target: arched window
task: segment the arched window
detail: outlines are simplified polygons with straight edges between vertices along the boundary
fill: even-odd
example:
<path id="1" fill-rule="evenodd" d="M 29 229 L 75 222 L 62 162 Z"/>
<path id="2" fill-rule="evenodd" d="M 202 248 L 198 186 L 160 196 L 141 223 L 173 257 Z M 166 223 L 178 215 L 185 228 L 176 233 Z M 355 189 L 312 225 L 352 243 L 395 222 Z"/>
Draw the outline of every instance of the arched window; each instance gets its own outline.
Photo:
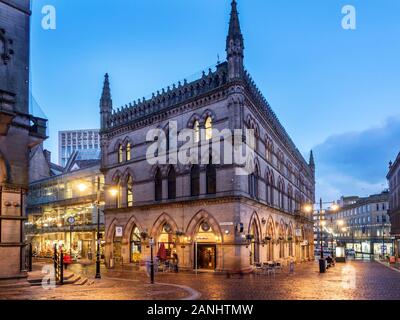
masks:
<path id="1" fill-rule="evenodd" d="M 249 176 L 249 193 L 251 197 L 259 198 L 258 197 L 258 168 L 257 165 L 255 171 L 251 174 Z"/>
<path id="2" fill-rule="evenodd" d="M 275 205 L 275 195 L 274 191 L 275 189 L 275 185 L 274 176 L 272 172 L 270 172 L 269 177 L 269 194 L 270 198 L 269 199 L 269 204 L 273 206 Z"/>
<path id="3" fill-rule="evenodd" d="M 122 194 L 123 196 L 122 190 L 123 190 L 122 186 L 122 182 L 120 178 L 118 178 L 117 185 L 117 189 L 118 191 L 116 196 L 117 202 L 117 208 L 121 208 L 122 206 Z"/>
<path id="4" fill-rule="evenodd" d="M 158 168 L 155 175 L 155 200 L 157 201 L 161 201 L 162 199 L 162 177 L 160 169 Z"/>
<path id="5" fill-rule="evenodd" d="M 174 167 L 171 166 L 169 171 L 168 174 L 168 199 L 175 199 L 176 197 L 176 175 Z"/>
<path id="6" fill-rule="evenodd" d="M 285 196 L 285 187 L 284 183 L 281 178 L 279 185 L 279 205 L 282 210 L 286 209 L 285 208 L 285 200 L 284 202 Z"/>
<path id="7" fill-rule="evenodd" d="M 212 158 L 210 155 L 210 159 L 209 163 L 206 168 L 206 189 L 207 194 L 215 194 L 216 192 L 216 170 L 215 165 L 212 164 Z"/>
<path id="8" fill-rule="evenodd" d="M 194 123 L 193 129 L 194 135 L 194 143 L 198 143 L 200 140 L 200 126 L 199 121 L 196 120 Z"/>
<path id="9" fill-rule="evenodd" d="M 293 194 L 292 187 L 290 186 L 288 187 L 287 204 L 288 204 L 287 207 L 289 212 L 293 212 Z"/>
<path id="10" fill-rule="evenodd" d="M 206 140 L 211 140 L 212 138 L 212 131 L 213 127 L 212 118 L 208 116 L 205 122 L 205 134 Z"/>
<path id="11" fill-rule="evenodd" d="M 128 207 L 132 207 L 133 205 L 133 178 L 130 176 L 129 175 L 127 182 L 127 205 Z"/>
<path id="12" fill-rule="evenodd" d="M 123 161 L 123 148 L 122 144 L 120 144 L 118 150 L 118 163 L 122 163 Z"/>
<path id="13" fill-rule="evenodd" d="M 126 161 L 130 161 L 131 159 L 131 144 L 129 141 L 126 146 Z"/>
<path id="14" fill-rule="evenodd" d="M 191 169 L 191 196 L 198 196 L 200 193 L 200 169 L 199 165 L 193 165 Z"/>

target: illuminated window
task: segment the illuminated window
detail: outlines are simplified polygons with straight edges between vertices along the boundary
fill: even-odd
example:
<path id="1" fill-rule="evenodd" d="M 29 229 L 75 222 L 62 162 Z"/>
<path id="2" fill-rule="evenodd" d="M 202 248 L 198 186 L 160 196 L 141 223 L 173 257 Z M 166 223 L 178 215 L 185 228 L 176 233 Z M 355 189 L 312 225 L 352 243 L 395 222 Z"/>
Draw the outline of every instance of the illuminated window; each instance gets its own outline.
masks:
<path id="1" fill-rule="evenodd" d="M 195 121 L 193 129 L 194 131 L 194 142 L 197 143 L 200 141 L 200 125 L 198 121 Z"/>
<path id="2" fill-rule="evenodd" d="M 120 145 L 118 151 L 118 163 L 122 163 L 123 161 L 123 147 L 124 146 Z"/>
<path id="3" fill-rule="evenodd" d="M 176 175 L 175 171 L 173 167 L 171 167 L 168 174 L 168 199 L 175 199 L 176 197 Z"/>
<path id="4" fill-rule="evenodd" d="M 212 138 L 212 128 L 213 130 L 212 126 L 212 124 L 213 126 L 211 117 L 208 117 L 205 122 L 205 130 L 206 140 L 211 140 Z"/>
<path id="5" fill-rule="evenodd" d="M 127 205 L 128 207 L 132 207 L 133 205 L 133 180 L 131 176 L 129 176 L 127 183 Z"/>
<path id="6" fill-rule="evenodd" d="M 155 200 L 157 201 L 161 201 L 162 199 L 162 177 L 160 169 L 157 169 L 155 176 Z"/>
<path id="7" fill-rule="evenodd" d="M 126 146 L 126 161 L 130 161 L 131 159 L 131 144 L 128 142 Z"/>

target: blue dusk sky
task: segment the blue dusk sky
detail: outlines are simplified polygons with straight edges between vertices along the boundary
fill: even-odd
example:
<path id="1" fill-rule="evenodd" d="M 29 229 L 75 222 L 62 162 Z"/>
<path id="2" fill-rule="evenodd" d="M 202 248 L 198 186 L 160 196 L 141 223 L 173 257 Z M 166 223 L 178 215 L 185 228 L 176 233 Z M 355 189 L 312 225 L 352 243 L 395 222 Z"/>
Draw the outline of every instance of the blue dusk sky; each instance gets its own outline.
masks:
<path id="1" fill-rule="evenodd" d="M 385 187 L 388 162 L 396 156 L 400 148 L 400 0 L 301 0 L 238 0 L 242 31 L 245 39 L 245 64 L 296 145 L 307 160 L 310 149 L 314 149 L 317 169 L 317 194 L 328 201 L 337 199 L 342 195 L 366 195 L 379 192 Z M 109 72 L 114 106 L 118 107 L 199 72 L 215 64 L 218 56 L 225 60 L 225 43 L 229 20 L 230 0 L 33 0 L 31 57 L 32 93 L 49 121 L 49 138 L 44 146 L 53 152 L 53 161 L 57 161 L 58 130 L 99 128 L 99 103 L 104 73 Z M 342 7 L 349 4 L 356 8 L 357 30 L 343 30 L 342 25 Z M 56 7 L 56 30 L 45 30 L 41 27 L 42 9 L 46 4 Z"/>

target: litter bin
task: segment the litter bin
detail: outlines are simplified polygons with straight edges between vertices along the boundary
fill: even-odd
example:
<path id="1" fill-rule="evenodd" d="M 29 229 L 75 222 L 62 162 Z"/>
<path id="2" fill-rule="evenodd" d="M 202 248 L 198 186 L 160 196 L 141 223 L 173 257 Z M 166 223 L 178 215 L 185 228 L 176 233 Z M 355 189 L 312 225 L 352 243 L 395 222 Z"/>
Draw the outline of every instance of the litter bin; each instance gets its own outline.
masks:
<path id="1" fill-rule="evenodd" d="M 321 258 L 320 260 L 319 258 L 319 265 L 320 273 L 325 273 L 326 271 L 326 260 L 325 258 Z"/>

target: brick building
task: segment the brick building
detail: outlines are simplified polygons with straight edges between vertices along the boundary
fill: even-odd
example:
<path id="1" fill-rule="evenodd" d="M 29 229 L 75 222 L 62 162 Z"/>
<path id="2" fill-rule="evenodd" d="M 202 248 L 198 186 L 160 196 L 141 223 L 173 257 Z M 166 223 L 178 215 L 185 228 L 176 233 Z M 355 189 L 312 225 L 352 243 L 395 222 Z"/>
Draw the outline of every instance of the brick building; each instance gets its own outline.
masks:
<path id="1" fill-rule="evenodd" d="M 24 228 L 26 200 L 26 194 L 28 187 L 28 181 L 29 153 L 30 149 L 39 144 L 46 138 L 46 120 L 33 116 L 29 111 L 29 64 L 30 0 L 0 0 L 0 279 L 26 278 L 25 265 L 25 251 Z"/>
<path id="2" fill-rule="evenodd" d="M 226 47 L 227 59 L 190 82 L 185 80 L 153 94 L 153 98 L 140 100 L 113 111 L 109 79 L 106 74 L 100 105 L 101 125 L 102 172 L 104 172 L 107 188 L 115 188 L 116 199 L 106 192 L 106 264 L 112 258 L 116 261 L 132 262 L 139 256 L 143 261 L 149 254 L 149 239 L 154 238 L 157 253 L 160 247 L 165 248 L 167 257 L 177 254 L 181 268 L 218 270 L 241 269 L 247 271 L 257 262 L 293 259 L 300 261 L 313 259 L 313 224 L 311 214 L 300 212 L 304 203 L 314 203 L 315 181 L 315 168 L 313 156 L 307 164 L 256 85 L 244 67 L 244 42 L 239 21 L 236 1 L 232 1 L 232 8 Z M 190 164 L 151 164 L 146 154 L 152 144 L 145 138 L 151 129 L 158 129 L 168 136 L 166 146 L 159 149 L 157 153 L 166 153 L 171 161 L 172 155 L 183 143 L 173 144 L 170 140 L 173 121 L 177 123 L 177 132 L 187 129 L 193 129 L 195 146 L 205 146 L 207 163 L 198 164 L 196 159 Z M 207 154 L 210 144 L 214 143 L 213 130 L 226 130 L 255 130 L 255 140 L 246 142 L 254 149 L 254 157 L 248 159 L 253 170 L 250 175 L 237 175 L 240 165 L 215 162 L 212 155 Z"/>

